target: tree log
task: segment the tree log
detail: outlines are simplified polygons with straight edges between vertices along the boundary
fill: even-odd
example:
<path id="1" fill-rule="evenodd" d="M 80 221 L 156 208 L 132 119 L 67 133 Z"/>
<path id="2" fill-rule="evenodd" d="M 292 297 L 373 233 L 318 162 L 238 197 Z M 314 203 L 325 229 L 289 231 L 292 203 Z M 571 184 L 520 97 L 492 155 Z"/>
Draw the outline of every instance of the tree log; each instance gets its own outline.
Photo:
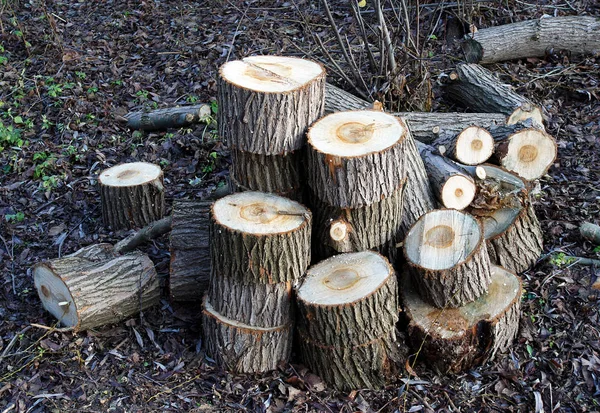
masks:
<path id="1" fill-rule="evenodd" d="M 463 48 L 466 60 L 471 63 L 478 63 L 485 64 L 531 57 L 542 57 L 553 51 L 565 50 L 574 55 L 593 54 L 600 52 L 600 18 L 592 16 L 562 16 L 560 17 L 543 17 L 539 19 L 525 21 L 477 30 L 474 34 L 467 35 Z"/>
<path id="2" fill-rule="evenodd" d="M 342 252 L 356 252 L 371 249 L 376 250 L 388 258 L 391 262 L 395 262 L 397 254 L 396 245 L 398 241 L 402 223 L 403 197 L 405 185 L 403 181 L 398 189 L 388 197 L 363 207 L 355 208 L 341 208 L 330 205 L 322 201 L 316 196 L 311 194 L 311 209 L 314 215 L 313 230 L 313 256 L 323 259 Z"/>
<path id="3" fill-rule="evenodd" d="M 209 122 L 212 114 L 211 105 L 202 103 L 198 105 L 168 108 L 155 110 L 147 112 L 142 111 L 138 112 L 131 112 L 126 115 L 121 120 L 125 122 L 127 127 L 132 129 L 148 131 L 163 130 L 170 128 L 179 128 L 202 122 Z"/>
<path id="4" fill-rule="evenodd" d="M 582 237 L 596 244 L 600 245 L 600 226 L 589 222 L 583 222 L 580 226 L 580 233 Z"/>
<path id="5" fill-rule="evenodd" d="M 288 362 L 292 346 L 292 323 L 271 328 L 263 328 L 250 326 L 227 318 L 215 311 L 209 302 L 205 298 L 203 313 L 203 336 L 208 355 L 215 359 L 218 364 L 235 373 L 260 373 L 276 369 L 279 364 Z"/>
<path id="6" fill-rule="evenodd" d="M 218 88 L 218 123 L 220 135 L 230 148 L 265 155 L 283 155 L 300 149 L 305 143 L 305 133 L 309 126 L 323 115 L 324 103 L 325 71 L 321 65 L 310 61 L 291 57 L 271 56 L 254 56 L 226 63 L 219 69 Z"/>
<path id="7" fill-rule="evenodd" d="M 137 162 L 117 165 L 102 172 L 98 179 L 100 190 L 103 220 L 105 225 L 113 230 L 128 229 L 136 227 L 140 228 L 163 217 L 165 207 L 164 196 L 163 174 L 159 166 L 142 162 Z"/>
<path id="8" fill-rule="evenodd" d="M 292 286 L 290 282 L 274 284 L 241 284 L 234 278 L 219 275 L 219 269 L 214 269 L 208 292 L 208 299 L 215 311 L 224 317 L 238 322 L 256 327 L 271 328 L 292 323 Z"/>
<path id="9" fill-rule="evenodd" d="M 256 192 L 242 192 L 227 196 L 215 202 L 212 211 L 210 230 L 212 267 L 218 269 L 220 275 L 233 278 L 244 284 L 253 283 L 262 283 L 272 284 L 296 281 L 303 275 L 310 261 L 310 250 L 312 219 L 310 211 L 297 202 L 271 194 Z"/>
<path id="10" fill-rule="evenodd" d="M 159 284 L 153 262 L 144 254 L 135 252 L 120 256 L 113 255 L 106 244 L 88 246 L 71 255 L 37 264 L 33 267 L 34 282 L 39 296 L 45 309 L 57 318 L 61 324 L 76 331 L 86 330 L 112 323 L 116 323 L 134 315 L 158 303 L 160 298 Z"/>
<path id="11" fill-rule="evenodd" d="M 434 148 L 420 142 L 416 142 L 420 155 L 423 160 L 428 177 L 434 193 L 439 201 L 447 208 L 451 208 L 461 210 L 467 207 L 474 198 L 476 191 L 476 186 L 474 181 L 467 171 L 459 165 L 444 157 L 437 154 Z"/>
<path id="12" fill-rule="evenodd" d="M 439 134 L 439 136 L 432 144 L 441 154 L 466 165 L 477 165 L 485 162 L 492 156 L 494 149 L 494 139 L 486 129 L 478 126 L 469 126 L 457 134 L 447 130 Z"/>
<path id="13" fill-rule="evenodd" d="M 419 356 L 424 358 L 429 364 L 442 373 L 459 373 L 492 359 L 499 353 L 506 351 L 512 344 L 517 334 L 519 326 L 522 285 L 519 277 L 501 267 L 492 265 L 492 281 L 488 293 L 483 295 L 473 302 L 454 309 L 437 309 L 426 302 L 420 297 L 411 281 L 410 277 L 403 277 L 400 290 L 405 313 L 409 320 L 408 335 L 412 348 L 419 351 Z"/>
<path id="14" fill-rule="evenodd" d="M 383 336 L 387 336 L 392 332 L 397 321 L 399 307 L 396 275 L 391 265 L 383 256 L 371 251 L 340 254 L 310 267 L 297 290 L 297 301 L 299 310 L 298 325 L 312 341 L 326 346 L 349 347 L 366 343 Z"/>
<path id="15" fill-rule="evenodd" d="M 411 270 L 415 284 L 422 296 L 438 308 L 459 307 L 475 300 L 487 292 L 491 280 L 490 261 L 483 236 L 482 226 L 477 220 L 468 214 L 454 210 L 437 210 L 428 213 L 421 217 L 408 233 L 404 242 L 404 254 Z"/>
<path id="16" fill-rule="evenodd" d="M 172 228 L 170 238 L 170 249 L 171 257 L 170 261 L 169 292 L 172 301 L 189 301 L 200 302 L 209 285 L 211 267 L 209 235 L 211 201 L 183 200 L 175 200 L 173 204 L 172 217 Z"/>
<path id="17" fill-rule="evenodd" d="M 444 92 L 447 98 L 469 109 L 484 112 L 507 114 L 508 118 L 506 123 L 513 124 L 531 118 L 541 125 L 543 124 L 543 115 L 540 107 L 513 91 L 508 85 L 502 84 L 498 78 L 490 71 L 477 64 L 459 64 L 454 72 L 450 73 L 445 79 Z"/>

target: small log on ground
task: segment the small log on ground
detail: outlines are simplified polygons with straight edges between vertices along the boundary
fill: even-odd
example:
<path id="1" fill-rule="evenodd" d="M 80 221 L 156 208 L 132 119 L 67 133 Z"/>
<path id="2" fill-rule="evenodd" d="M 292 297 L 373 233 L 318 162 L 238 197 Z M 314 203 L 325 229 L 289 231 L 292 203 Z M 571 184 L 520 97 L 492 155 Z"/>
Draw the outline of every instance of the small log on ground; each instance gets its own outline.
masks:
<path id="1" fill-rule="evenodd" d="M 467 36 L 463 48 L 467 62 L 485 64 L 531 57 L 543 57 L 551 51 L 559 52 L 564 50 L 573 55 L 592 54 L 600 52 L 600 20 L 593 16 L 579 16 L 542 17 L 538 19 L 481 29 Z"/>
<path id="2" fill-rule="evenodd" d="M 212 266 L 219 271 L 219 275 L 233 278 L 244 284 L 253 283 L 262 283 L 273 284 L 295 281 L 303 275 L 310 261 L 311 253 L 310 247 L 312 224 L 312 215 L 309 210 L 297 202 L 271 194 L 259 192 L 242 192 L 227 196 L 215 202 L 212 209 L 210 230 Z"/>
<path id="3" fill-rule="evenodd" d="M 557 154 L 557 144 L 553 137 L 545 132 L 541 126 L 531 119 L 511 125 L 496 127 L 489 130 L 494 139 L 495 150 L 491 160 L 529 181 L 537 179 L 545 174 L 556 158 Z"/>
<path id="4" fill-rule="evenodd" d="M 157 165 L 141 162 L 136 162 L 117 165 L 102 172 L 98 177 L 101 199 L 103 220 L 105 225 L 113 230 L 140 228 L 162 218 L 165 210 L 163 176 L 162 170 Z"/>
<path id="5" fill-rule="evenodd" d="M 363 207 L 355 208 L 341 208 L 330 205 L 322 201 L 315 195 L 310 196 L 314 220 L 313 225 L 313 256 L 323 259 L 342 252 L 356 252 L 371 249 L 376 250 L 388 258 L 391 262 L 395 262 L 397 254 L 396 245 L 398 241 L 402 223 L 403 199 L 405 185 L 403 181 L 398 189 L 388 197 Z"/>
<path id="6" fill-rule="evenodd" d="M 466 165 L 477 165 L 485 162 L 492 156 L 494 149 L 494 140 L 490 133 L 484 128 L 476 126 L 470 126 L 456 134 L 450 131 L 445 131 L 439 134 L 439 136 L 432 144 L 441 154 Z"/>
<path id="7" fill-rule="evenodd" d="M 307 271 L 306 276 L 297 288 L 297 301 L 299 310 L 298 325 L 312 341 L 326 346 L 349 347 L 369 342 L 382 336 L 388 336 L 393 330 L 398 318 L 399 307 L 396 275 L 388 260 L 379 254 L 371 251 L 341 254 L 330 258 L 310 267 Z"/>
<path id="8" fill-rule="evenodd" d="M 202 122 L 209 122 L 212 111 L 210 104 L 199 104 L 197 105 L 159 109 L 147 112 L 142 111 L 138 112 L 130 112 L 122 118 L 128 128 L 132 129 L 148 131 L 163 130 L 170 128 L 179 128 Z"/>
<path id="9" fill-rule="evenodd" d="M 61 324 L 76 331 L 85 330 L 121 321 L 157 304 L 160 298 L 160 293 L 156 270 L 148 256 L 139 252 L 134 252 L 121 256 L 111 253 L 109 245 L 102 244 L 86 247 L 71 255 L 37 264 L 33 267 L 34 282 L 39 296 L 45 309 L 57 318 Z"/>
<path id="10" fill-rule="evenodd" d="M 235 150 L 231 150 L 231 155 L 232 163 L 230 167 L 230 177 L 236 189 L 243 191 L 253 191 L 268 192 L 287 197 L 296 200 L 301 200 L 301 191 L 303 179 L 303 173 L 301 161 L 303 157 L 303 151 L 299 150 L 285 155 L 263 155 Z"/>
<path id="11" fill-rule="evenodd" d="M 435 210 L 426 214 L 418 220 L 408 233 L 404 242 L 404 254 L 409 265 L 416 286 L 423 297 L 438 308 L 459 307 L 475 300 L 487 292 L 491 280 L 490 261 L 483 236 L 483 229 L 478 220 L 466 213 L 454 210 Z"/>
<path id="12" fill-rule="evenodd" d="M 479 217 L 482 223 L 488 251 L 492 263 L 496 263 L 509 270 L 519 273 L 524 271 L 533 265 L 541 255 L 543 248 L 543 237 L 540 226 L 526 189 L 525 181 L 513 174 L 501 168 L 489 165 L 482 165 L 486 172 L 486 179 L 478 182 L 479 189 L 477 197 L 472 204 L 470 212 Z"/>
<path id="13" fill-rule="evenodd" d="M 221 366 L 233 372 L 240 373 L 258 373 L 275 370 L 280 363 L 287 363 L 291 352 L 292 345 L 293 323 L 269 328 L 254 327 L 225 317 L 217 312 L 205 298 L 203 313 L 203 336 L 208 355 L 214 359 Z"/>
<path id="14" fill-rule="evenodd" d="M 323 115 L 324 103 L 325 71 L 321 64 L 297 58 L 277 56 L 254 56 L 226 63 L 219 69 L 218 88 L 218 123 L 220 136 L 225 139 L 230 148 L 265 155 L 281 155 L 298 150 L 305 144 L 305 133 L 309 126 Z"/>
<path id="15" fill-rule="evenodd" d="M 490 71 L 477 64 L 459 64 L 456 69 L 445 78 L 444 93 L 447 98 L 471 110 L 494 113 L 502 113 L 508 116 L 507 124 L 513 124 L 531 118 L 541 125 L 543 124 L 543 115 L 540 107 L 513 91 L 508 85 L 502 84 L 498 78 Z"/>
<path id="16" fill-rule="evenodd" d="M 208 293 L 208 299 L 215 311 L 225 317 L 251 326 L 269 328 L 291 323 L 293 321 L 292 314 L 292 286 L 291 282 L 274 284 L 241 284 L 237 279 L 219 275 L 218 268 L 213 272 Z"/>
<path id="17" fill-rule="evenodd" d="M 589 222 L 583 222 L 580 226 L 580 233 L 582 237 L 596 244 L 600 245 L 600 226 Z"/>
<path id="18" fill-rule="evenodd" d="M 212 202 L 208 201 L 184 200 L 175 200 L 173 204 L 172 217 L 172 227 L 170 237 L 170 249 L 171 257 L 170 261 L 169 294 L 173 301 L 191 301 L 200 302 L 209 285 L 211 265 L 210 258 L 209 228 L 210 222 L 210 211 Z"/>
<path id="19" fill-rule="evenodd" d="M 396 112 L 391 114 L 405 120 L 414 138 L 425 143 L 431 143 L 441 135 L 447 134 L 456 135 L 470 126 L 478 126 L 484 128 L 506 124 L 506 115 L 499 113 L 462 113 L 458 112 L 442 113 L 414 112 Z M 325 114 L 343 111 L 369 109 L 373 108 L 373 104 L 366 101 L 330 84 L 326 84 L 325 93 Z"/>
<path id="20" fill-rule="evenodd" d="M 448 309 L 439 309 L 432 306 L 421 298 L 409 277 L 403 277 L 400 290 L 405 313 L 409 320 L 408 335 L 412 348 L 431 365 L 442 373 L 458 373 L 484 363 L 510 348 L 517 334 L 519 326 L 522 286 L 520 278 L 502 267 L 492 265 L 492 281 L 488 292 L 475 301 L 458 308 Z"/>
<path id="21" fill-rule="evenodd" d="M 426 171 L 434 193 L 444 207 L 461 210 L 467 207 L 475 197 L 476 189 L 475 182 L 468 172 L 459 165 L 444 157 L 439 155 L 434 148 L 417 141 L 417 147 L 425 166 Z"/>

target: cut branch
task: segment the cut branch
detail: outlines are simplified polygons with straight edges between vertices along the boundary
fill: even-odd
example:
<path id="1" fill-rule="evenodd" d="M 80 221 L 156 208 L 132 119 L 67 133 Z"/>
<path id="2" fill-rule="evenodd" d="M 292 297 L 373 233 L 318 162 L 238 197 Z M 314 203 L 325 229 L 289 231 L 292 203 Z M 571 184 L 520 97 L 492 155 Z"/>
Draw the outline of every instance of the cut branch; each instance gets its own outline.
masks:
<path id="1" fill-rule="evenodd" d="M 197 104 L 199 105 L 168 108 L 145 112 L 131 112 L 119 120 L 126 123 L 127 128 L 148 131 L 163 130 L 171 128 L 179 128 L 202 122 L 210 122 L 212 110 L 210 104 Z"/>

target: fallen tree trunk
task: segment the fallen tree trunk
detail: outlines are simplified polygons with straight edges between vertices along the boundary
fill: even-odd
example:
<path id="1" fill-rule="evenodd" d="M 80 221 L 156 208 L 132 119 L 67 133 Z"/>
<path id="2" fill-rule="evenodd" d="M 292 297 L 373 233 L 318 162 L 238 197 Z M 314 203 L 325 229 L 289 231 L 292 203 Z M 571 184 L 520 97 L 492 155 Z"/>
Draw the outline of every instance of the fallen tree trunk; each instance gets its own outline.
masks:
<path id="1" fill-rule="evenodd" d="M 155 268 L 148 256 L 139 252 L 135 252 L 120 256 L 111 251 L 112 247 L 102 244 L 86 247 L 71 255 L 37 264 L 33 267 L 34 281 L 39 296 L 45 309 L 55 316 L 61 324 L 76 331 L 85 330 L 121 321 L 157 304 L 160 298 L 160 290 Z"/>
<path id="2" fill-rule="evenodd" d="M 163 130 L 171 128 L 179 128 L 202 122 L 209 122 L 212 111 L 210 104 L 198 104 L 198 105 L 168 108 L 155 110 L 147 112 L 143 111 L 137 112 L 131 112 L 119 119 L 126 124 L 124 125 L 131 129 L 149 131 Z"/>
<path id="3" fill-rule="evenodd" d="M 600 20 L 593 16 L 562 16 L 560 17 L 543 17 L 539 19 L 520 22 L 477 30 L 474 34 L 467 35 L 463 48 L 466 60 L 471 63 L 479 63 L 484 64 L 530 57 L 542 57 L 551 52 L 565 50 L 570 54 L 576 55 L 587 54 L 592 55 L 600 51 Z"/>
<path id="4" fill-rule="evenodd" d="M 443 89 L 446 97 L 466 108 L 477 111 L 493 113 L 501 113 L 508 116 L 506 124 L 512 124 L 532 118 L 540 125 L 543 125 L 543 116 L 541 108 L 522 96 L 514 92 L 508 85 L 502 84 L 498 78 L 490 71 L 477 64 L 459 64 L 454 71 L 444 78 L 445 82 Z"/>
<path id="5" fill-rule="evenodd" d="M 583 222 L 580 226 L 580 233 L 582 237 L 596 244 L 600 245 L 600 226 L 589 222 Z"/>

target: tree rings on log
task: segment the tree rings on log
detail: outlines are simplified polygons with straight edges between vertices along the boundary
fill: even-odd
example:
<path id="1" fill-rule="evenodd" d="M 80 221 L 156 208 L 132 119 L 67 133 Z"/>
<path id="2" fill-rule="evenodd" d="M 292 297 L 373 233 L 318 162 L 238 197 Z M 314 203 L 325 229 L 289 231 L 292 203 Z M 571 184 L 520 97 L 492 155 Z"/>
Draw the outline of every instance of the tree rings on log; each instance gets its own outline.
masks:
<path id="1" fill-rule="evenodd" d="M 114 230 L 140 228 L 163 217 L 165 207 L 164 196 L 163 173 L 159 166 L 153 164 L 141 162 L 136 162 L 117 165 L 102 172 L 98 177 L 101 199 L 103 220 L 105 225 Z"/>
<path id="2" fill-rule="evenodd" d="M 449 132 L 440 133 L 440 136 L 434 141 L 433 146 L 438 149 L 441 154 L 466 165 L 477 165 L 485 162 L 492 156 L 494 149 L 494 140 L 492 136 L 486 129 L 476 126 L 470 126 L 456 134 Z"/>
<path id="3" fill-rule="evenodd" d="M 435 210 L 426 214 L 417 221 L 406 236 L 404 243 L 404 255 L 410 267 L 416 285 L 422 295 L 437 308 L 458 307 L 475 300 L 487 291 L 491 280 L 490 271 L 490 261 L 484 240 L 481 224 L 471 215 L 455 210 Z"/>
<path id="4" fill-rule="evenodd" d="M 320 258 L 326 258 L 341 252 L 356 252 L 371 249 L 378 251 L 388 258 L 391 262 L 395 262 L 397 254 L 396 248 L 402 223 L 403 199 L 405 184 L 403 181 L 398 189 L 389 196 L 381 200 L 359 208 L 341 208 L 333 206 L 319 200 L 317 196 L 311 196 L 312 203 L 311 207 L 314 212 L 313 233 L 313 254 Z"/>
<path id="5" fill-rule="evenodd" d="M 208 201 L 184 200 L 175 200 L 173 204 L 170 240 L 170 249 L 171 257 L 170 262 L 169 291 L 171 298 L 175 301 L 200 301 L 208 288 L 211 268 L 209 234 L 210 212 L 212 202 Z"/>
<path id="6" fill-rule="evenodd" d="M 280 363 L 287 363 L 291 352 L 293 328 L 291 323 L 284 325 L 270 328 L 254 327 L 225 317 L 217 312 L 205 298 L 204 303 L 204 309 L 202 314 L 204 339 L 208 355 L 215 359 L 219 365 L 224 367 L 231 371 L 239 373 L 257 373 L 275 370 Z"/>
<path id="7" fill-rule="evenodd" d="M 324 108 L 325 78 L 325 69 L 320 64 L 299 58 L 276 56 L 254 56 L 226 63 L 219 69 L 218 88 L 218 118 L 219 132 L 230 148 L 265 155 L 280 155 L 299 150 L 305 143 L 305 133 L 309 126 L 322 116 Z"/>
<path id="8" fill-rule="evenodd" d="M 148 256 L 139 252 L 134 252 L 120 256 L 110 254 L 104 243 L 101 248 L 95 245 L 82 249 L 71 255 L 37 264 L 32 268 L 35 286 L 44 308 L 60 321 L 63 326 L 79 331 L 121 321 L 158 303 L 160 298 L 160 290 L 155 268 Z M 95 255 L 99 250 L 101 254 Z"/>
<path id="9" fill-rule="evenodd" d="M 390 263 L 380 254 L 370 251 L 341 254 L 330 258 L 310 267 L 301 284 L 297 289 L 297 301 L 300 314 L 298 321 L 299 326 L 313 342 L 329 346 L 347 347 L 366 343 L 383 336 L 387 336 L 393 330 L 398 317 L 399 310 L 396 275 Z"/>
<path id="10" fill-rule="evenodd" d="M 423 357 L 427 362 L 442 373 L 459 373 L 494 358 L 496 354 L 507 350 L 513 342 L 518 332 L 520 315 L 520 303 L 522 291 L 521 279 L 502 267 L 491 265 L 492 280 L 488 292 L 473 302 L 458 308 L 446 309 L 435 308 L 421 298 L 409 277 L 403 277 L 400 290 L 405 313 L 409 320 L 408 335 L 413 350 L 419 349 L 419 356 Z"/>
<path id="11" fill-rule="evenodd" d="M 241 192 L 224 197 L 214 203 L 210 228 L 212 266 L 218 271 L 220 276 L 233 277 L 243 284 L 256 283 L 264 283 L 271 284 L 295 281 L 303 275 L 310 261 L 310 248 L 312 224 L 312 215 L 308 209 L 296 202 L 276 195 L 259 192 Z"/>

